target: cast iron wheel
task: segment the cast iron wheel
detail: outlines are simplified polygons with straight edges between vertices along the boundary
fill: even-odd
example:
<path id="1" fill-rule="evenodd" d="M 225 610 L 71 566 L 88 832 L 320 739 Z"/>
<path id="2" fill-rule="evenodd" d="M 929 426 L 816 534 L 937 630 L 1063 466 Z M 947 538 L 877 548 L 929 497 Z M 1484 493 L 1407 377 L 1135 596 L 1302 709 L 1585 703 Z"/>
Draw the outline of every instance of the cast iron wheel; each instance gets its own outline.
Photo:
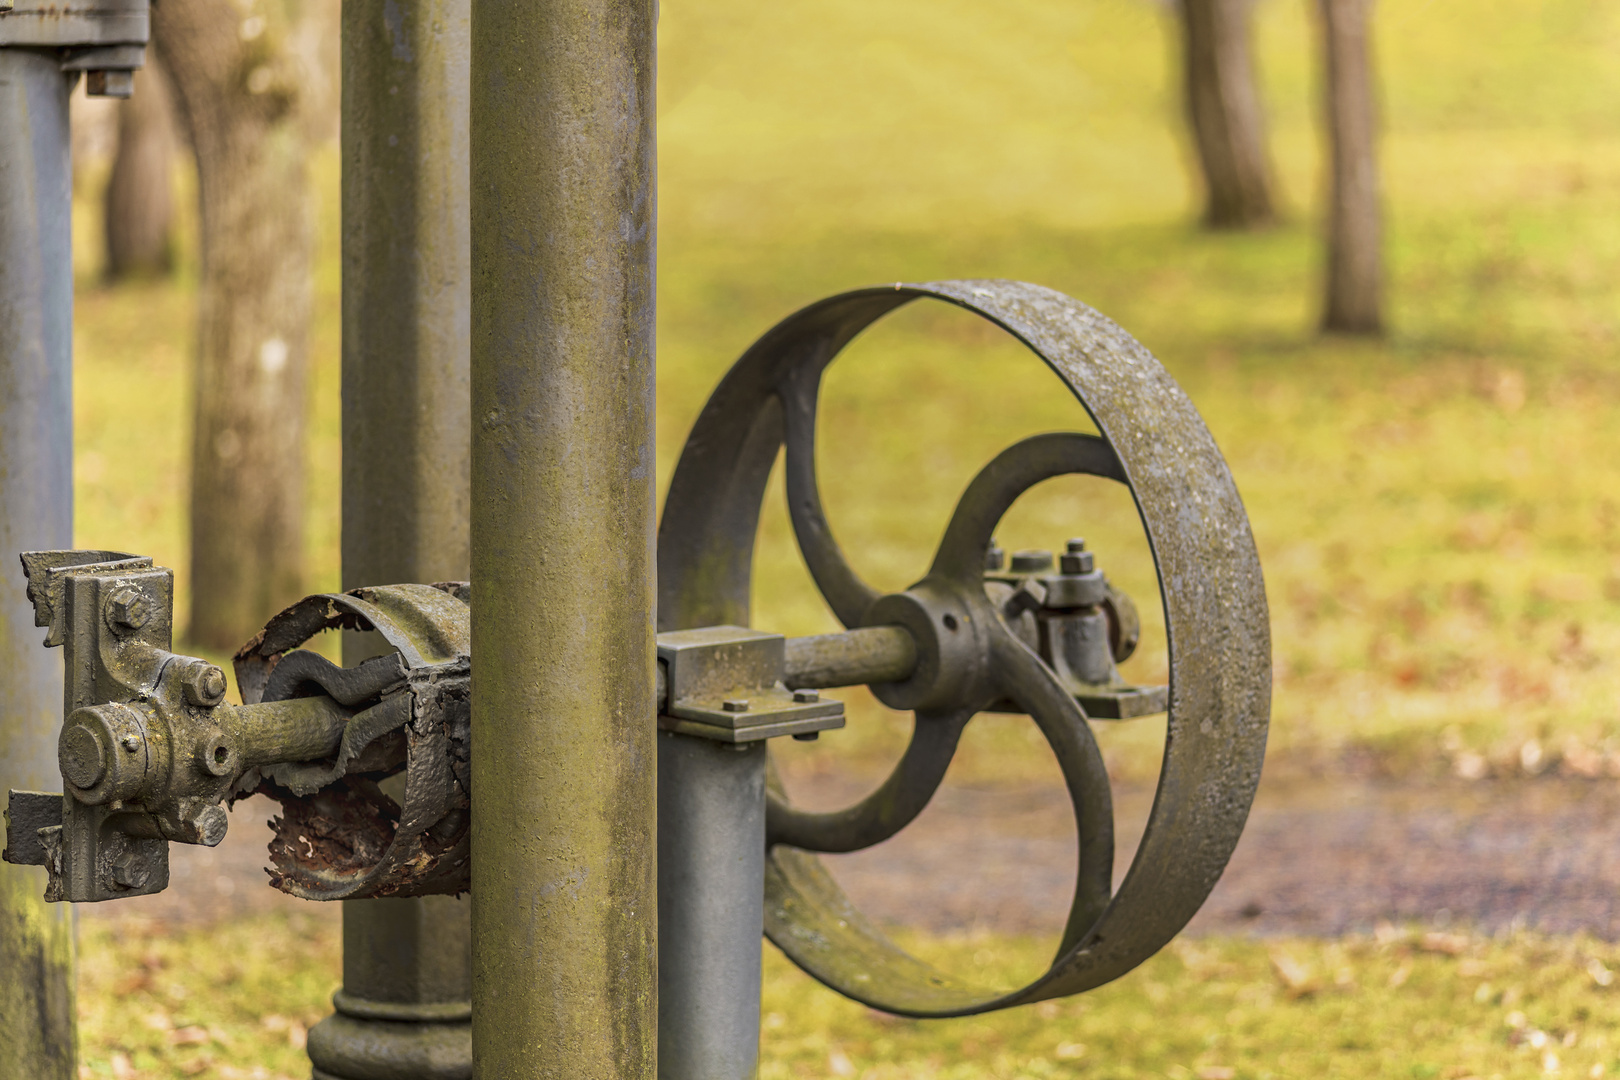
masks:
<path id="1" fill-rule="evenodd" d="M 674 475 L 659 533 L 659 631 L 749 622 L 752 554 L 765 484 L 783 445 L 789 507 L 799 547 L 823 597 L 846 627 L 903 625 L 917 638 L 918 663 L 910 679 L 871 687 L 886 705 L 915 711 L 914 738 L 892 774 L 872 795 L 841 811 L 816 815 L 793 808 L 778 790 L 769 795 L 765 933 L 799 966 L 835 990 L 878 1009 L 919 1018 L 965 1015 L 1081 992 L 1121 976 L 1169 942 L 1205 901 L 1235 847 L 1259 781 L 1270 706 L 1270 643 L 1263 580 L 1247 519 L 1225 461 L 1186 395 L 1145 347 L 1095 310 L 1050 289 L 1008 281 L 970 280 L 858 290 L 820 301 L 785 319 L 751 347 L 724 378 L 695 423 Z M 837 548 L 822 512 L 814 460 L 815 415 L 822 371 L 857 334 L 884 315 L 920 297 L 944 300 L 989 319 L 1024 343 L 1064 380 L 1103 435 L 1038 434 L 1004 451 L 980 472 L 959 501 L 927 577 L 903 592 L 882 596 L 859 579 Z M 995 702 L 1009 699 L 1030 714 L 1052 746 L 1074 804 L 1080 851 L 1075 895 L 1056 957 L 1044 975 L 1010 994 L 975 986 L 908 955 L 855 910 L 813 853 L 855 851 L 888 839 L 917 816 L 937 789 L 967 721 Z M 984 555 L 998 521 L 1022 492 L 1045 479 L 1073 472 L 1106 477 L 1127 485 L 1135 499 L 1159 575 L 1170 659 L 1170 705 L 1164 761 L 1153 811 L 1134 862 L 1116 894 L 1112 892 L 1113 824 L 1107 776 L 1088 721 L 1049 667 L 1010 631 L 983 583 Z"/>

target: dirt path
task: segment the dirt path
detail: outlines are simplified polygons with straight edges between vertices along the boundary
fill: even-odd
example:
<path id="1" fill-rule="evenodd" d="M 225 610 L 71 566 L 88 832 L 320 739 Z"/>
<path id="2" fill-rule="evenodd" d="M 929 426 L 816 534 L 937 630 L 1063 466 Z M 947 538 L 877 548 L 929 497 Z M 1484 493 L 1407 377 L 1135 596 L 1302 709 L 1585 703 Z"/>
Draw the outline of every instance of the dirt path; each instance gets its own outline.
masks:
<path id="1" fill-rule="evenodd" d="M 1583 931 L 1620 938 L 1620 784 L 1539 781 L 1516 784 L 1266 784 L 1223 881 L 1192 925 L 1193 932 L 1330 935 L 1369 930 L 1379 919 L 1458 923 L 1490 931 L 1516 923 L 1556 934 Z M 1055 935 L 1066 910 L 1075 862 L 1072 819 L 1061 789 L 975 789 L 948 783 L 921 818 L 895 839 L 870 851 L 828 859 L 855 902 L 880 920 L 911 923 L 939 933 L 981 928 Z M 299 909 L 337 918 L 337 905 L 311 905 L 282 896 L 265 886 L 265 821 L 274 806 L 259 798 L 237 807 L 226 842 L 214 850 L 172 845 L 172 887 L 158 896 L 82 907 L 84 916 L 135 915 L 175 924 L 204 923 L 275 909 Z M 1116 796 L 1121 875 L 1128 865 L 1151 801 L 1151 791 L 1127 789 Z M 859 785 L 811 776 L 793 785 L 805 802 L 830 807 L 860 795 Z"/>

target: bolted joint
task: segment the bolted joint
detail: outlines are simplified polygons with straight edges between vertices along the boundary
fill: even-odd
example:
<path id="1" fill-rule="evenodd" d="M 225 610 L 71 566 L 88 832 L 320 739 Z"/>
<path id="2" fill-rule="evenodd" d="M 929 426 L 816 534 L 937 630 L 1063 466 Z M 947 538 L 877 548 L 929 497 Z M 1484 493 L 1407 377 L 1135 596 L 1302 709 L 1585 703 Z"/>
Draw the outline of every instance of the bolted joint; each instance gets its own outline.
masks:
<path id="1" fill-rule="evenodd" d="M 108 626 L 119 635 L 132 634 L 145 627 L 151 620 L 153 613 L 153 603 L 139 588 L 127 585 L 116 588 L 109 593 L 105 605 L 105 616 Z"/>
<path id="2" fill-rule="evenodd" d="M 929 577 L 903 592 L 879 597 L 868 610 L 863 621 L 867 626 L 898 626 L 909 632 L 915 643 L 917 661 L 910 675 L 901 681 L 871 684 L 872 693 L 889 708 L 906 711 L 947 706 L 984 696 L 988 687 L 989 623 L 995 617 L 984 598 L 983 590 L 975 586 L 976 598 L 964 593 L 949 580 Z"/>
<path id="3" fill-rule="evenodd" d="M 77 709 L 70 715 L 59 736 L 58 763 L 69 793 L 79 802 L 87 806 L 103 805 L 114 801 L 134 799 L 144 792 L 155 764 L 147 739 L 148 716 L 140 707 L 124 704 L 108 704 Z"/>
<path id="4" fill-rule="evenodd" d="M 135 890 L 144 889 L 150 882 L 153 870 L 150 860 L 140 848 L 131 846 L 125 849 L 108 862 L 108 877 L 115 888 L 126 890 Z"/>
<path id="5" fill-rule="evenodd" d="M 207 708 L 218 706 L 224 699 L 227 688 L 226 676 L 221 668 L 201 660 L 193 660 L 186 665 L 180 679 L 184 697 L 190 705 Z"/>

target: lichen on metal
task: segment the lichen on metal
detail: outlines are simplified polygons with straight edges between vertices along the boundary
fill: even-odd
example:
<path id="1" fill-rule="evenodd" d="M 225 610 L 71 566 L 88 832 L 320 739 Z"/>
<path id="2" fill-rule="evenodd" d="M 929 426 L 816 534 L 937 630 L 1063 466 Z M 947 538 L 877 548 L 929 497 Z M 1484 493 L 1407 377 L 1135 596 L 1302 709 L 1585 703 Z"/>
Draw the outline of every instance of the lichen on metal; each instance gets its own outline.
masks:
<path id="1" fill-rule="evenodd" d="M 1270 654 L 1266 600 L 1253 540 L 1230 472 L 1189 399 L 1145 348 L 1095 310 L 1047 288 L 986 279 L 865 289 L 817 302 L 783 321 L 744 353 L 702 411 L 676 469 L 660 530 L 660 629 L 749 623 L 752 550 L 766 480 L 785 443 L 789 505 L 796 538 L 822 595 L 847 628 L 901 626 L 910 634 L 917 655 L 905 678 L 872 686 L 886 705 L 917 711 L 912 743 L 888 780 L 873 795 L 841 811 L 817 814 L 797 810 L 774 784 L 767 819 L 767 934 L 799 965 L 836 990 L 882 1010 L 917 1016 L 963 1015 L 1087 990 L 1124 974 L 1170 940 L 1209 894 L 1237 840 L 1259 779 L 1269 714 Z M 816 403 L 822 371 L 856 335 L 884 315 L 921 297 L 942 300 L 981 315 L 1023 342 L 1064 380 L 1102 434 L 1037 436 L 1006 451 L 969 485 L 928 575 L 906 591 L 883 596 L 862 581 L 842 556 L 821 509 L 814 457 Z M 1015 707 L 1033 717 L 1057 755 L 1075 808 L 1080 850 L 1075 897 L 1057 955 L 1047 973 L 1011 994 L 973 985 L 910 956 L 852 907 L 813 853 L 864 848 L 893 835 L 926 806 L 974 713 L 993 707 Z M 1136 501 L 1160 577 L 1171 670 L 1166 754 L 1153 814 L 1137 855 L 1117 894 L 1112 889 L 1113 829 L 1107 780 L 1082 702 L 1130 716 L 1160 705 L 1154 693 L 1118 685 L 1110 661 L 1128 654 L 1140 630 L 1128 601 L 1103 587 L 1084 558 L 1062 571 L 1069 581 L 985 581 L 995 524 L 1022 490 L 1064 473 L 1087 473 L 1125 483 Z M 1090 642 L 1061 657 L 1017 625 L 1034 606 L 1046 617 L 1090 620 L 1072 631 Z"/>
<path id="2" fill-rule="evenodd" d="M 242 778 L 241 787 L 274 797 L 283 807 L 282 817 L 272 822 L 272 885 L 295 896 L 319 900 L 461 893 L 470 881 L 470 620 L 465 583 L 394 585 L 312 596 L 277 616 L 236 655 L 236 669 L 246 702 L 259 705 L 307 694 L 326 695 L 355 710 L 331 756 L 272 765 Z M 300 647 L 319 632 L 338 629 L 376 632 L 395 651 L 343 669 Z M 378 782 L 402 770 L 405 775 L 403 806 L 381 790 Z"/>

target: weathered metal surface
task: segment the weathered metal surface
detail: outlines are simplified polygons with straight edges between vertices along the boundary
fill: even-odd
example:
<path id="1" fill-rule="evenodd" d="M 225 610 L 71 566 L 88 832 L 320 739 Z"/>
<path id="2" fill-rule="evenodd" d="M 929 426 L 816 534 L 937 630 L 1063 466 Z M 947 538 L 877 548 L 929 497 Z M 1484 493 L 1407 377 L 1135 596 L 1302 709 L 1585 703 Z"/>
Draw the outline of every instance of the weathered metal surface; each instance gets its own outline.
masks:
<path id="1" fill-rule="evenodd" d="M 807 815 L 773 792 L 767 821 L 766 930 L 773 941 L 806 970 L 842 993 L 887 1011 L 922 1017 L 967 1014 L 1082 991 L 1116 978 L 1155 952 L 1185 924 L 1213 887 L 1238 838 L 1259 777 L 1269 712 L 1269 636 L 1263 583 L 1246 517 L 1224 461 L 1186 395 L 1143 347 L 1099 313 L 1050 289 L 1005 281 L 962 281 L 861 290 L 819 302 L 783 321 L 750 349 L 722 382 L 697 422 L 675 474 L 659 533 L 659 628 L 747 623 L 753 543 L 766 479 L 785 441 L 789 507 L 802 552 L 824 597 L 847 627 L 902 626 L 911 634 L 917 659 L 906 678 L 872 687 L 890 706 L 917 710 L 914 740 L 894 773 L 873 796 L 841 812 Z M 883 315 L 922 296 L 938 298 L 982 315 L 1023 341 L 1068 384 L 1103 436 L 1054 435 L 1025 440 L 987 465 L 963 496 L 928 576 L 905 592 L 882 597 L 851 570 L 831 536 L 816 488 L 813 443 L 820 374 L 850 340 Z M 1004 698 L 1031 714 L 1053 746 L 1075 805 L 1080 848 L 1076 893 L 1058 955 L 1047 973 L 1012 994 L 975 986 L 909 956 L 852 908 L 811 852 L 855 850 L 891 836 L 926 805 L 970 716 Z M 984 582 L 994 527 L 1019 493 L 1047 477 L 1077 472 L 1111 478 L 1130 486 L 1156 560 L 1164 600 L 1171 672 L 1167 747 L 1155 808 L 1140 850 L 1118 893 L 1111 896 L 1112 824 L 1106 774 L 1074 693 L 1009 624 L 1006 600 Z M 1105 630 L 1115 657 L 1132 646 L 1129 614 L 1116 605 Z"/>
<path id="2" fill-rule="evenodd" d="M 394 585 L 309 597 L 275 617 L 236 657 L 236 671 L 245 703 L 318 691 L 358 710 L 344 728 L 334 755 L 319 761 L 270 765 L 244 775 L 238 786 L 267 794 L 283 803 L 283 817 L 273 822 L 273 885 L 296 896 L 319 900 L 460 893 L 468 884 L 470 786 L 470 623 L 464 583 L 438 586 Z M 373 659 L 353 669 L 340 669 L 296 650 L 318 632 L 336 629 L 376 633 L 395 653 Z M 404 789 L 398 802 L 378 785 L 404 768 Z M 296 678 L 276 678 L 283 663 L 297 664 Z"/>
<path id="3" fill-rule="evenodd" d="M 149 0 L 82 0 L 66 3 L 55 0 L 0 0 L 0 48 L 50 50 L 60 69 L 76 79 L 81 71 L 86 75 L 87 95 L 128 99 L 133 92 L 133 72 L 145 65 L 145 46 L 149 38 Z M 65 539 L 47 544 L 30 544 L 35 548 L 62 548 L 70 541 Z M 40 113 L 39 119 L 48 120 L 49 110 Z"/>
<path id="4" fill-rule="evenodd" d="M 762 742 L 735 746 L 665 731 L 659 735 L 658 847 L 659 995 L 659 1076 L 664 1080 L 752 1080 L 757 1069 L 764 905 L 761 887 L 765 857 L 765 748 Z"/>
<path id="5" fill-rule="evenodd" d="M 841 702 L 822 699 L 817 691 L 808 689 L 789 690 L 782 680 L 786 671 L 784 637 L 740 627 L 721 626 L 663 633 L 657 636 L 659 727 L 669 731 L 731 743 L 755 742 L 786 735 L 805 737 L 844 726 L 844 712 Z"/>
<path id="6" fill-rule="evenodd" d="M 319 683 L 332 664 L 294 664 L 262 681 L 283 691 L 284 700 L 235 706 L 225 702 L 227 682 L 223 671 L 205 660 L 171 654 L 172 573 L 145 558 L 105 551 L 46 551 L 22 555 L 37 624 L 46 627 L 46 644 L 64 646 L 65 718 L 57 742 L 57 763 L 65 794 L 56 794 L 57 812 L 47 815 L 40 793 L 12 790 L 5 861 L 47 866 L 47 900 L 100 901 L 160 891 L 167 885 L 167 842 L 218 845 L 228 826 L 223 803 L 269 777 L 289 789 L 308 794 L 334 779 L 371 770 L 397 771 L 405 760 L 408 738 L 379 738 L 412 718 L 412 691 L 426 681 L 434 690 L 414 695 L 423 701 L 442 693 L 432 670 L 410 672 L 397 658 L 385 669 L 375 663 L 350 678 L 334 680 L 335 700 Z M 438 607 L 465 608 L 436 589 L 417 587 L 438 600 L 413 604 L 393 600 L 392 607 L 431 623 Z M 466 699 L 465 659 L 459 662 L 461 698 Z M 20 834 L 34 818 L 33 841 Z M 360 605 L 374 615 L 377 605 Z"/>
<path id="7" fill-rule="evenodd" d="M 470 0 L 352 0 L 342 5 L 343 502 L 342 567 L 344 589 L 407 581 L 465 580 L 468 576 L 470 465 L 468 127 Z M 381 1072 L 401 1080 L 438 1075 L 471 1076 L 470 901 L 449 896 L 344 901 L 344 992 L 338 1015 L 312 1029 L 308 1046 L 318 1072 L 348 1080 Z M 372 635 L 346 634 L 344 661 L 353 668 L 384 646 Z M 380 1001 L 390 1004 L 389 1017 L 361 1015 Z"/>
<path id="8" fill-rule="evenodd" d="M 901 681 L 909 677 L 916 667 L 917 657 L 915 641 L 907 630 L 897 625 L 853 629 L 843 633 L 787 639 L 785 651 L 786 674 L 784 681 L 791 688 L 826 688 Z"/>
<path id="9" fill-rule="evenodd" d="M 0 361 L 0 552 L 67 547 L 72 541 L 72 451 L 71 364 L 72 278 L 70 238 L 71 180 L 69 156 L 68 79 L 59 72 L 56 52 L 0 48 Z M 5 1031 L 0 1080 L 72 1080 L 75 1076 L 74 935 L 71 909 L 43 901 L 46 873 L 36 866 L 0 863 L 0 988 L 0 1033 Z M 31 607 L 20 590 L 0 589 L 0 790 L 59 791 L 54 742 L 61 718 L 62 672 L 59 653 L 41 649 Z"/>
<path id="10" fill-rule="evenodd" d="M 149 0 L 78 0 L 74 2 L 59 0 L 15 0 L 15 4 L 0 7 L 0 47 L 61 47 L 129 44 L 144 45 L 149 39 Z"/>
<path id="11" fill-rule="evenodd" d="M 651 0 L 474 0 L 472 23 L 471 132 L 473 473 L 472 564 L 475 669 L 473 770 L 481 801 L 473 826 L 475 1074 L 481 1077 L 556 1076 L 579 1080 L 651 1080 L 656 1062 L 654 567 L 655 3 Z"/>

